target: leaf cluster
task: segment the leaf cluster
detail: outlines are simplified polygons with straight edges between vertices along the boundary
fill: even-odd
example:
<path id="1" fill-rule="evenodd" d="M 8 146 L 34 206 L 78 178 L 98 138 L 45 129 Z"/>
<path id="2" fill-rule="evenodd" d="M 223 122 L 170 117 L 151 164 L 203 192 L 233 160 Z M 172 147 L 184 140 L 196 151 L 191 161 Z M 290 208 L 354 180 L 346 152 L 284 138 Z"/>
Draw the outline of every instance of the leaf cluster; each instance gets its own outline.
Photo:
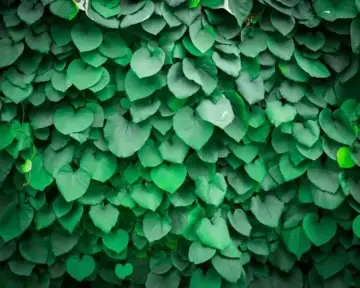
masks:
<path id="1" fill-rule="evenodd" d="M 360 196 L 358 122 L 360 115 L 359 90 L 360 0 L 167 0 L 163 1 L 95 0 L 90 1 L 52 0 L 9 0 L 0 4 L 0 287 L 75 287 L 82 281 L 94 287 L 198 288 L 273 287 L 360 287 Z"/>

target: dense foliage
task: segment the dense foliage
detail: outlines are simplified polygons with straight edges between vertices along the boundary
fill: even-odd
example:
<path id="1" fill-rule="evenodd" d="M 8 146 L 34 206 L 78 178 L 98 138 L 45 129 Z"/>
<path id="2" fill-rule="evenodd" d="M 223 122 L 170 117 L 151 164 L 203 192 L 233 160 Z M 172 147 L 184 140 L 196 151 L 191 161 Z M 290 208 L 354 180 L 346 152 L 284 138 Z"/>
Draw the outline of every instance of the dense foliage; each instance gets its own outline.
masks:
<path id="1" fill-rule="evenodd" d="M 360 0 L 168 0 L 164 1 L 102 0 L 83 1 L 77 4 L 69 0 L 0 0 L 0 47 L 0 286 L 9 288 L 26 287 L 78 287 L 81 281 L 92 287 L 141 287 L 152 288 L 319 287 L 360 287 L 360 154 L 357 122 L 360 117 L 360 104 L 356 101 L 360 88 L 358 53 L 360 49 Z"/>

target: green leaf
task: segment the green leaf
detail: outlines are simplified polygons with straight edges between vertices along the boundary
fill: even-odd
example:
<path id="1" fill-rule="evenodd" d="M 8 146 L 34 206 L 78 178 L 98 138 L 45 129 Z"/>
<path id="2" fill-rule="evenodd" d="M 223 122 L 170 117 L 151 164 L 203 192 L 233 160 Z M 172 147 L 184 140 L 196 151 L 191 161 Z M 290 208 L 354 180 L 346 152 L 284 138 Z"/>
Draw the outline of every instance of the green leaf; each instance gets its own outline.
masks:
<path id="1" fill-rule="evenodd" d="M 278 67 L 279 65 L 280 72 L 287 78 L 294 81 L 299 82 L 307 82 L 310 77 L 309 74 L 308 74 L 303 70 L 294 62 L 293 61 L 289 62 L 284 61 L 280 61 Z"/>
<path id="2" fill-rule="evenodd" d="M 142 223 L 143 231 L 146 238 L 149 242 L 153 242 L 159 240 L 167 235 L 170 231 L 172 227 L 171 220 L 169 216 L 162 216 L 157 213 L 153 212 L 147 212 L 144 216 Z"/>
<path id="3" fill-rule="evenodd" d="M 38 21 L 42 17 L 44 12 L 44 8 L 41 2 L 33 3 L 30 1 L 24 1 L 18 6 L 17 10 L 17 14 L 22 21 L 29 25 L 33 24 Z"/>
<path id="4" fill-rule="evenodd" d="M 222 250 L 226 248 L 227 246 L 231 244 L 231 240 L 226 222 L 223 218 L 218 217 L 212 222 L 207 218 L 203 218 L 196 229 L 196 233 L 201 243 L 215 249 Z"/>
<path id="5" fill-rule="evenodd" d="M 160 79 L 157 74 L 150 77 L 140 79 L 132 69 L 129 69 L 125 79 L 125 90 L 127 95 L 131 101 L 134 101 L 148 97 L 156 91 L 160 86 Z"/>
<path id="6" fill-rule="evenodd" d="M 319 246 L 323 245 L 331 240 L 335 236 L 337 228 L 337 224 L 333 219 L 326 216 L 319 221 L 317 214 L 313 213 L 308 213 L 303 219 L 302 226 L 306 235 L 309 239 L 315 246 Z"/>
<path id="7" fill-rule="evenodd" d="M 223 257 L 219 255 L 215 255 L 211 260 L 211 262 L 216 271 L 226 280 L 232 283 L 238 283 L 236 282 L 240 279 L 242 272 L 242 263 L 240 259 L 231 259 Z"/>
<path id="8" fill-rule="evenodd" d="M 247 174 L 254 180 L 260 183 L 261 182 L 262 182 L 266 175 L 266 166 L 264 162 L 261 158 L 259 158 L 250 163 L 246 163 L 244 167 Z"/>
<path id="9" fill-rule="evenodd" d="M 189 287 L 192 288 L 200 287 L 200 286 L 204 285 L 204 287 L 213 288 L 221 288 L 222 279 L 220 275 L 213 269 L 208 269 L 206 273 L 206 275 L 204 275 L 202 269 L 198 268 L 192 273 Z"/>
<path id="10" fill-rule="evenodd" d="M 267 102 L 266 109 L 266 113 L 271 123 L 275 125 L 275 127 L 277 127 L 282 124 L 284 123 L 293 121 L 297 113 L 295 107 L 289 104 L 281 105 L 283 104 L 279 101 L 275 100 L 276 101 L 271 101 Z"/>
<path id="11" fill-rule="evenodd" d="M 285 36 L 289 34 L 293 29 L 295 25 L 295 18 L 291 16 L 281 13 L 275 10 L 275 11 L 272 12 L 270 16 L 271 23 L 275 29 Z"/>
<path id="12" fill-rule="evenodd" d="M 120 264 L 117 264 L 115 268 L 115 272 L 116 276 L 120 279 L 124 279 L 128 276 L 130 276 L 133 272 L 133 266 L 129 263 L 128 263 L 124 265 Z"/>
<path id="13" fill-rule="evenodd" d="M 344 146 L 337 150 L 336 156 L 337 162 L 340 168 L 344 168 L 346 169 L 354 167 L 356 164 L 353 159 L 351 153 L 351 149 L 348 147 Z"/>
<path id="14" fill-rule="evenodd" d="M 148 122 L 142 122 L 138 124 L 132 123 L 128 121 L 120 115 L 116 115 L 108 120 L 104 128 L 104 136 L 106 140 L 109 144 L 109 150 L 119 158 L 127 157 L 131 156 L 141 149 L 149 137 L 151 131 L 151 127 Z"/>
<path id="15" fill-rule="evenodd" d="M 251 79 L 251 76 L 246 72 L 240 72 L 239 76 L 236 80 L 237 91 L 241 94 L 250 105 L 254 104 L 264 99 L 265 95 L 265 89 L 263 81 L 261 77 L 257 77 L 256 79 Z"/>
<path id="16" fill-rule="evenodd" d="M 159 147 L 159 151 L 161 155 L 161 158 L 167 161 L 178 164 L 182 164 L 183 163 L 186 156 L 188 154 L 189 148 L 175 133 L 168 141 L 163 141 Z"/>
<path id="17" fill-rule="evenodd" d="M 22 257 L 28 261 L 38 264 L 46 264 L 48 257 L 49 253 L 48 248 L 45 242 L 41 237 L 36 237 L 36 236 L 30 239 L 21 241 L 19 245 L 19 251 Z"/>
<path id="18" fill-rule="evenodd" d="M 179 287 L 180 282 L 181 278 L 180 273 L 178 270 L 174 269 L 168 273 L 161 275 L 156 274 L 151 272 L 152 273 L 149 273 L 146 279 L 145 287 L 148 288 L 159 288 L 164 287 L 175 288 Z"/>
<path id="19" fill-rule="evenodd" d="M 352 229 L 355 235 L 359 238 L 360 238 L 360 215 L 356 216 L 352 223 Z"/>
<path id="20" fill-rule="evenodd" d="M 308 167 L 308 163 L 300 163 L 299 165 L 295 165 L 290 159 L 289 155 L 287 154 L 283 154 L 285 155 L 281 156 L 279 166 L 281 174 L 284 178 L 285 181 L 290 181 L 299 177 L 306 172 L 306 171 Z"/>
<path id="21" fill-rule="evenodd" d="M 151 170 L 150 175 L 151 180 L 161 189 L 166 191 L 172 193 L 176 192 L 184 182 L 186 178 L 187 174 L 185 165 L 181 164 L 166 164 L 164 163 L 156 167 Z"/>
<path id="22" fill-rule="evenodd" d="M 350 29 L 351 45 L 351 46 L 353 53 L 360 53 L 360 19 L 353 19 L 351 23 Z"/>
<path id="23" fill-rule="evenodd" d="M 79 23 L 79 22 L 74 25 L 71 30 L 71 38 L 77 48 L 80 52 L 85 52 L 93 50 L 99 47 L 101 44 L 103 40 L 103 36 L 102 32 L 99 27 L 88 21 L 84 22 L 86 23 Z"/>
<path id="24" fill-rule="evenodd" d="M 202 245 L 199 241 L 194 241 L 190 246 L 188 254 L 189 261 L 195 264 L 200 264 L 205 262 L 209 260 L 215 255 L 216 251 L 215 249 L 208 247 Z"/>
<path id="25" fill-rule="evenodd" d="M 27 173 L 31 171 L 32 169 L 32 161 L 30 159 L 26 159 L 28 160 L 25 160 L 24 164 L 21 164 L 20 167 L 22 173 Z"/>
<path id="26" fill-rule="evenodd" d="M 127 44 L 121 36 L 115 31 L 108 31 L 110 32 L 106 32 L 103 36 L 103 42 L 102 42 L 100 47 L 99 48 L 100 53 L 105 56 L 105 57 L 114 59 L 124 57 L 128 54 L 128 49 Z"/>
<path id="27" fill-rule="evenodd" d="M 2 239 L 6 242 L 16 238 L 23 234 L 27 230 L 31 223 L 33 219 L 34 215 L 34 211 L 32 207 L 27 204 L 18 205 L 17 203 L 12 203 L 7 206 L 1 214 L 0 221 L 0 235 Z"/>
<path id="28" fill-rule="evenodd" d="M 200 58 L 194 61 L 189 58 L 184 58 L 182 66 L 182 70 L 186 78 L 192 81 L 201 86 L 206 95 L 210 95 L 215 90 L 218 83 L 217 71 L 216 67 L 212 61 L 209 57 L 203 57 L 205 58 Z"/>
<path id="29" fill-rule="evenodd" d="M 321 189 L 329 192 L 335 194 L 338 189 L 339 185 L 339 171 L 335 165 L 333 165 L 334 162 L 330 162 L 323 165 L 318 161 L 312 163 L 309 167 L 307 171 L 307 175 L 309 180 L 317 187 Z"/>
<path id="30" fill-rule="evenodd" d="M 114 3 L 110 1 L 110 3 L 106 2 L 108 1 L 100 0 L 96 0 L 91 2 L 91 4 L 95 11 L 105 18 L 109 18 L 117 15 L 120 14 L 120 7 L 119 3 Z"/>
<path id="31" fill-rule="evenodd" d="M 56 176 L 56 183 L 58 188 L 60 192 L 67 202 L 73 201 L 79 198 L 85 194 L 90 184 L 90 176 L 87 171 L 80 168 L 75 172 L 74 172 L 70 165 L 66 164 L 59 170 Z"/>
<path id="32" fill-rule="evenodd" d="M 337 246 L 331 254 L 329 254 L 318 262 L 315 263 L 315 268 L 319 275 L 325 279 L 327 279 L 333 276 L 343 270 L 349 263 L 347 252 L 341 245 L 337 245 Z"/>
<path id="33" fill-rule="evenodd" d="M 138 156 L 142 166 L 145 167 L 155 167 L 162 163 L 163 160 L 159 150 L 155 145 L 154 141 L 150 140 L 149 138 L 144 145 L 137 153 Z"/>
<path id="34" fill-rule="evenodd" d="M 248 0 L 244 1 L 238 0 L 229 0 L 228 4 L 228 8 L 235 17 L 239 26 L 242 26 L 249 15 L 253 7 L 253 0 Z"/>
<path id="35" fill-rule="evenodd" d="M 42 154 L 38 154 L 32 159 L 31 164 L 32 167 L 28 167 L 31 165 L 25 166 L 30 163 L 25 161 L 24 165 L 20 168 L 24 168 L 25 172 L 28 168 L 32 169 L 25 175 L 28 182 L 31 187 L 37 190 L 42 191 L 51 184 L 53 180 L 52 176 L 48 173 L 44 166 L 44 160 Z"/>
<path id="36" fill-rule="evenodd" d="M 322 18 L 328 21 L 334 21 L 338 19 L 345 19 L 352 18 L 356 17 L 357 13 L 358 13 L 355 4 L 355 2 L 351 0 L 345 0 L 340 2 L 332 0 L 315 0 L 313 4 L 314 9 L 317 15 Z"/>
<path id="37" fill-rule="evenodd" d="M 23 260 L 13 260 L 8 262 L 8 264 L 11 271 L 12 272 L 17 275 L 22 276 L 30 276 L 32 273 L 33 269 L 35 266 L 35 264 L 33 264 L 27 261 Z"/>
<path id="38" fill-rule="evenodd" d="M 55 110 L 54 116 L 54 125 L 62 134 L 67 135 L 83 131 L 90 127 L 94 121 L 94 116 L 93 112 L 89 109 L 85 108 L 81 108 L 76 111 L 70 106 L 63 106 Z"/>
<path id="39" fill-rule="evenodd" d="M 273 53 L 273 54 L 281 59 L 288 61 L 291 59 L 295 49 L 294 41 L 292 39 L 288 39 L 284 37 L 269 37 L 267 40 L 267 45 L 271 53 Z"/>
<path id="40" fill-rule="evenodd" d="M 330 76 L 330 73 L 327 67 L 319 60 L 315 60 L 307 58 L 301 54 L 298 50 L 295 50 L 294 54 L 297 64 L 306 72 L 312 77 L 319 78 L 326 78 Z"/>
<path id="41" fill-rule="evenodd" d="M 320 31 L 317 31 L 313 33 L 312 32 L 302 33 L 295 35 L 295 39 L 300 45 L 304 45 L 305 46 L 309 49 L 313 51 L 317 51 L 325 45 L 326 41 L 325 37 L 324 36 Z"/>
<path id="42" fill-rule="evenodd" d="M 115 155 L 108 153 L 100 151 L 96 151 L 95 153 L 90 153 L 92 152 L 88 151 L 84 153 L 80 161 L 80 167 L 86 171 L 87 171 L 91 178 L 97 181 L 101 182 L 105 182 L 111 178 L 114 174 L 117 166 L 117 159 Z"/>
<path id="43" fill-rule="evenodd" d="M 213 28 L 209 25 L 203 25 L 200 18 L 199 19 L 192 23 L 189 28 L 189 32 L 190 38 L 195 47 L 202 53 L 204 53 L 210 49 L 213 45 L 215 41 L 216 35 L 216 34 Z"/>
<path id="44" fill-rule="evenodd" d="M 95 226 L 105 233 L 110 233 L 111 229 L 115 226 L 118 220 L 119 214 L 119 212 L 117 208 L 116 208 L 112 205 L 108 203 L 108 204 L 104 205 L 102 204 L 91 206 L 91 207 L 89 211 L 89 215 Z"/>
<path id="45" fill-rule="evenodd" d="M 145 187 L 141 184 L 137 184 L 132 186 L 130 195 L 133 200 L 141 207 L 148 210 L 155 211 L 160 205 L 163 199 L 164 194 L 163 191 L 158 188 L 153 184 L 147 184 Z"/>
<path id="46" fill-rule="evenodd" d="M 96 265 L 95 261 L 92 256 L 85 255 L 81 257 L 81 258 L 75 255 L 72 255 L 66 259 L 66 270 L 70 275 L 70 276 L 78 281 L 82 281 L 88 277 L 95 271 Z"/>
<path id="47" fill-rule="evenodd" d="M 296 256 L 298 260 L 300 260 L 303 254 L 310 250 L 311 246 L 311 242 L 310 241 L 306 235 L 304 230 L 302 226 L 299 226 L 294 228 L 288 229 L 283 231 L 282 236 L 284 242 L 288 250 Z"/>
<path id="48" fill-rule="evenodd" d="M 229 212 L 228 213 L 228 218 L 230 223 L 235 230 L 241 234 L 249 237 L 252 229 L 252 227 L 249 221 L 245 212 L 244 211 L 240 209 L 236 209 L 233 213 Z"/>
<path id="49" fill-rule="evenodd" d="M 294 123 L 293 127 L 292 132 L 293 137 L 295 138 L 297 142 L 307 147 L 312 147 L 318 140 L 320 136 L 320 129 L 319 125 L 316 121 L 310 120 L 308 120 L 303 123 Z"/>
<path id="50" fill-rule="evenodd" d="M 196 111 L 201 118 L 205 121 L 209 122 L 214 125 L 222 129 L 224 129 L 229 126 L 234 119 L 234 113 L 230 101 L 224 97 L 222 97 L 214 103 L 207 99 L 201 101 L 200 105 L 196 109 Z"/>
<path id="51" fill-rule="evenodd" d="M 161 69 L 164 64 L 165 60 L 165 53 L 161 48 L 157 47 L 157 43 L 148 43 L 147 47 L 143 47 L 134 52 L 132 56 L 130 64 L 131 68 L 136 74 L 139 79 L 152 76 L 158 73 Z"/>
<path id="52" fill-rule="evenodd" d="M 195 189 L 194 193 L 202 200 L 206 203 L 210 205 L 219 206 L 224 200 L 227 189 L 227 184 L 223 175 L 217 172 L 211 179 L 207 179 L 207 178 L 202 176 L 198 177 L 195 181 Z"/>
<path id="53" fill-rule="evenodd" d="M 58 230 L 58 228 L 51 233 L 50 239 L 51 243 L 52 251 L 56 257 L 57 256 L 62 255 L 71 251 L 79 241 L 80 235 L 78 229 L 75 233 L 70 234 L 66 231 L 62 229 Z"/>
<path id="54" fill-rule="evenodd" d="M 136 12 L 132 14 L 130 13 L 123 18 L 120 24 L 120 28 L 125 28 L 142 22 L 150 18 L 153 13 L 154 13 L 155 7 L 154 3 L 152 2 L 147 2 L 145 5 Z"/>
<path id="55" fill-rule="evenodd" d="M 147 32 L 153 35 L 157 35 L 165 28 L 166 24 L 166 22 L 163 17 L 153 15 L 152 17 L 141 23 L 142 28 Z"/>
<path id="56" fill-rule="evenodd" d="M 212 59 L 218 68 L 227 74 L 234 77 L 238 77 L 239 73 L 241 69 L 241 64 L 240 57 L 239 57 L 235 54 L 222 54 L 215 51 L 214 52 L 212 56 Z"/>
<path id="57" fill-rule="evenodd" d="M 79 10 L 78 8 L 73 1 L 63 0 L 56 0 L 50 3 L 50 11 L 54 14 L 64 19 L 71 20 L 76 16 Z"/>
<path id="58" fill-rule="evenodd" d="M 44 152 L 44 166 L 47 171 L 55 178 L 57 174 L 61 167 L 65 165 L 65 164 L 69 164 L 73 160 L 75 151 L 75 147 L 72 145 L 70 145 L 58 151 L 54 151 L 52 147 L 50 146 L 47 147 Z"/>
<path id="59" fill-rule="evenodd" d="M 356 137 L 350 121 L 347 116 L 343 111 L 344 110 L 339 109 L 332 113 L 331 109 L 326 108 L 321 111 L 319 118 L 319 122 L 322 129 L 328 137 L 342 144 L 348 145 L 352 145 Z"/>
<path id="60" fill-rule="evenodd" d="M 178 63 L 173 64 L 170 68 L 167 75 L 167 82 L 169 90 L 178 98 L 180 99 L 184 99 L 189 97 L 196 93 L 200 88 L 200 85 L 199 85 L 195 82 L 186 78 L 183 72 L 182 65 L 179 61 Z"/>
<path id="61" fill-rule="evenodd" d="M 284 203 L 277 199 L 279 198 L 272 195 L 265 196 L 263 202 L 259 196 L 252 197 L 251 202 L 251 211 L 259 222 L 266 226 L 274 228 L 278 226 L 280 218 L 283 212 L 284 208 Z"/>
<path id="62" fill-rule="evenodd" d="M 77 226 L 78 226 L 83 214 L 84 209 L 82 205 L 78 203 L 76 203 L 76 204 L 69 213 L 62 217 L 58 219 L 58 221 L 63 228 L 70 233 L 73 233 Z"/>
<path id="63" fill-rule="evenodd" d="M 263 31 L 261 29 L 255 28 L 245 27 L 242 31 L 242 40 L 239 46 L 239 49 L 241 53 L 248 57 L 254 58 L 259 55 L 259 53 L 267 49 L 267 34 Z"/>
<path id="64" fill-rule="evenodd" d="M 30 84 L 27 85 L 23 88 L 13 85 L 10 81 L 6 80 L 4 80 L 1 85 L 1 89 L 4 95 L 10 100 L 16 104 L 20 103 L 26 99 L 32 94 L 33 90 L 33 86 Z"/>
<path id="65" fill-rule="evenodd" d="M 208 142 L 214 131 L 214 127 L 209 123 L 204 121 L 195 115 L 193 110 L 189 107 L 184 107 L 175 114 L 173 118 L 173 124 L 174 130 L 178 137 L 184 141 L 187 145 L 196 150 L 199 150 Z"/>
<path id="66" fill-rule="evenodd" d="M 0 42 L 0 51 L 2 51 L 3 55 L 0 60 L 0 68 L 3 68 L 12 65 L 20 56 L 23 53 L 24 49 L 24 45 L 22 42 L 16 43 L 11 42 L 5 39 L 1 41 Z"/>
<path id="67" fill-rule="evenodd" d="M 128 233 L 125 230 L 119 229 L 115 231 L 105 235 L 102 239 L 104 246 L 113 251 L 117 253 L 120 253 L 127 248 L 129 241 L 129 237 Z"/>
<path id="68" fill-rule="evenodd" d="M 93 86 L 98 82 L 99 82 L 101 78 L 103 73 L 101 68 L 96 68 L 87 64 L 83 61 L 79 59 L 74 59 L 69 65 L 67 69 L 67 75 L 68 79 L 76 88 L 80 90 L 84 90 L 89 88 Z"/>

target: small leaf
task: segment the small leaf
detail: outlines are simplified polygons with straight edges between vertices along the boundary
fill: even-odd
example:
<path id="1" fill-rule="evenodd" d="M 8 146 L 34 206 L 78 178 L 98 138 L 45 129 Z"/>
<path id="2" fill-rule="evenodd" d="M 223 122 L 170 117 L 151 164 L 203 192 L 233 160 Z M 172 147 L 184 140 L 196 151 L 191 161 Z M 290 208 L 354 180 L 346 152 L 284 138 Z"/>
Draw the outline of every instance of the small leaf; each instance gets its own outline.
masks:
<path id="1" fill-rule="evenodd" d="M 356 164 L 353 159 L 351 153 L 351 149 L 348 147 L 344 146 L 337 150 L 336 156 L 337 162 L 340 168 L 344 168 L 346 169 L 354 167 Z"/>
<path id="2" fill-rule="evenodd" d="M 170 231 L 172 227 L 171 220 L 168 216 L 162 216 L 154 212 L 147 212 L 144 217 L 143 222 L 143 229 L 145 237 L 147 238 L 149 242 L 153 242 L 157 240 L 159 240 L 167 235 Z"/>
<path id="3" fill-rule="evenodd" d="M 71 277 L 79 281 L 82 281 L 92 274 L 95 270 L 96 266 L 95 261 L 91 256 L 86 255 L 81 258 L 75 255 L 71 255 L 66 261 L 66 269 L 68 273 L 69 273 Z"/>
<path id="4" fill-rule="evenodd" d="M 21 164 L 20 167 L 22 173 L 27 173 L 31 171 L 32 169 L 32 161 L 30 159 L 26 159 L 28 160 L 25 160 L 24 164 Z"/>

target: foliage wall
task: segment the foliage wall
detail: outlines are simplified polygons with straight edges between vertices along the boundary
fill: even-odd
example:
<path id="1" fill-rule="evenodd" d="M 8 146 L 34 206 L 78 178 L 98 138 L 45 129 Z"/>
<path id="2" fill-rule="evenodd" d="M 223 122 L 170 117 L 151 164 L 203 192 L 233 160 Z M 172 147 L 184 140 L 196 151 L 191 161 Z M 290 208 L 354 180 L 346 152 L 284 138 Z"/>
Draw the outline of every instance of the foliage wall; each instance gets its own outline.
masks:
<path id="1" fill-rule="evenodd" d="M 357 122 L 360 116 L 360 105 L 357 101 L 360 85 L 358 54 L 360 50 L 360 1 L 348 0 L 168 0 L 164 1 L 96 0 L 76 4 L 70 0 L 0 0 L 0 286 L 9 288 L 26 287 L 139 287 L 154 288 L 317 287 L 360 287 L 360 182 L 358 166 L 360 162 Z"/>

